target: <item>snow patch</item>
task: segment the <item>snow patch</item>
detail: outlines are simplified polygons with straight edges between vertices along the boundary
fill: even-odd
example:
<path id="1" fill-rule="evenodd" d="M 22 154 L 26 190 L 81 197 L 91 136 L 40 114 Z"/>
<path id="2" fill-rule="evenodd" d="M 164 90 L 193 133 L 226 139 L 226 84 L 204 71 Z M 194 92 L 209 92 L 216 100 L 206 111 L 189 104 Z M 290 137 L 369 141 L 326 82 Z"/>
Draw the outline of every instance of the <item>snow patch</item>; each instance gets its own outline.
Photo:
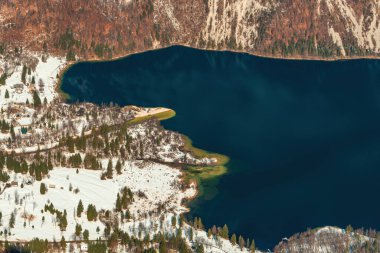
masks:
<path id="1" fill-rule="evenodd" d="M 339 33 L 335 32 L 333 28 L 331 26 L 328 31 L 329 31 L 329 35 L 332 37 L 333 41 L 340 49 L 342 55 L 345 56 L 346 56 L 346 54 L 341 37 L 340 37 Z"/>
<path id="2" fill-rule="evenodd" d="M 51 241 L 60 239 L 62 235 L 66 238 L 73 238 L 76 224 L 81 224 L 83 228 L 89 230 L 91 238 L 95 239 L 100 235 L 95 231 L 98 226 L 102 232 L 105 225 L 100 220 L 89 222 L 84 213 L 80 219 L 74 213 L 80 199 L 86 211 L 88 204 L 94 204 L 98 210 L 113 210 L 115 206 L 117 193 L 126 186 L 134 192 L 142 191 L 146 197 L 136 197 L 130 207 L 130 211 L 133 217 L 143 221 L 143 216 L 154 211 L 160 203 L 167 203 L 166 208 L 170 208 L 173 212 L 178 214 L 187 210 L 181 204 L 183 198 L 193 197 L 196 193 L 194 185 L 184 191 L 180 190 L 179 185 L 181 172 L 164 165 L 151 163 L 143 166 L 139 165 L 134 162 L 127 162 L 121 175 L 115 175 L 114 179 L 100 180 L 102 171 L 95 171 L 80 169 L 78 175 L 75 168 L 56 168 L 49 172 L 49 176 L 41 181 L 49 187 L 45 195 L 40 195 L 40 182 L 35 182 L 26 175 L 11 173 L 11 177 L 19 186 L 23 183 L 23 187 L 9 187 L 0 196 L 0 208 L 3 214 L 2 223 L 0 230 L 9 229 L 8 222 L 12 212 L 16 215 L 15 227 L 10 230 L 12 234 L 6 238 L 10 240 L 30 240 L 37 237 Z M 41 212 L 47 203 L 53 203 L 54 207 L 61 211 L 66 210 L 68 223 L 66 231 L 60 231 L 57 222 L 56 217 L 48 212 Z M 24 213 L 32 219 L 23 218 Z M 75 194 L 76 187 L 79 191 Z"/>
<path id="3" fill-rule="evenodd" d="M 158 19 L 163 16 L 167 17 L 174 28 L 174 29 L 178 31 L 181 30 L 181 26 L 177 18 L 175 17 L 174 12 L 174 7 L 171 1 L 172 0 L 156 0 L 158 1 L 154 1 L 154 23 L 159 23 Z"/>
<path id="4" fill-rule="evenodd" d="M 217 44 L 225 43 L 228 39 L 235 40 L 236 44 L 244 48 L 253 48 L 256 39 L 258 35 L 258 24 L 252 21 L 263 12 L 273 8 L 270 3 L 264 5 L 256 0 L 241 0 L 230 3 L 224 0 L 221 7 L 221 0 L 210 0 L 208 3 L 209 11 L 205 27 L 202 32 L 202 36 L 205 41 L 212 41 Z M 222 8 L 222 14 L 220 14 L 220 8 Z"/>
<path id="5" fill-rule="evenodd" d="M 11 103 L 24 104 L 27 100 L 31 103 L 33 103 L 33 91 L 37 90 L 42 102 L 46 98 L 47 102 L 50 102 L 55 99 L 58 95 L 56 91 L 56 85 L 58 80 L 57 76 L 66 64 L 65 58 L 49 56 L 45 61 L 41 60 L 42 55 L 35 54 L 30 55 L 39 61 L 38 62 L 35 70 L 32 70 L 30 75 L 26 74 L 26 83 L 21 82 L 22 77 L 23 65 L 15 63 L 11 64 L 0 59 L 0 69 L 4 69 L 4 71 L 7 75 L 5 85 L 0 86 L 0 108 L 7 108 Z M 6 93 L 8 90 L 9 98 L 5 98 Z M 34 83 L 31 82 L 34 78 Z"/>
<path id="6" fill-rule="evenodd" d="M 359 16 L 355 13 L 354 9 L 347 3 L 347 0 L 324 0 L 328 7 L 330 14 L 334 15 L 338 15 L 345 21 L 344 23 L 347 32 L 351 32 L 356 39 L 359 46 L 363 48 L 372 50 L 376 52 L 380 52 L 380 1 L 375 1 L 372 4 L 371 15 L 366 18 L 372 19 L 369 27 L 365 27 L 364 17 L 363 15 Z M 329 31 L 331 36 L 330 29 Z"/>

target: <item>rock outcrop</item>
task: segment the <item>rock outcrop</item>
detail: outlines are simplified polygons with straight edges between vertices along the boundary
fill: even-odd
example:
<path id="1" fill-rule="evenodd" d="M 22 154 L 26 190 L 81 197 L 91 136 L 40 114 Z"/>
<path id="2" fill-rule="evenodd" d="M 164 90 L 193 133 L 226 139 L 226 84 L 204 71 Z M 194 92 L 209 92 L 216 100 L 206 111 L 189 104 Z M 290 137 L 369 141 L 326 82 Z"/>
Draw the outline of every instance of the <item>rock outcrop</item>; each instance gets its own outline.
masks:
<path id="1" fill-rule="evenodd" d="M 0 42 L 1 48 L 17 47 L 70 53 L 85 58 L 109 58 L 135 52 L 177 44 L 186 45 L 194 47 L 220 50 L 224 49 L 240 51 L 261 55 L 288 58 L 335 58 L 380 57 L 380 2 L 376 0 L 197 0 L 190 1 L 180 0 L 73 0 L 69 1 L 59 0 L 5 0 L 0 2 Z"/>

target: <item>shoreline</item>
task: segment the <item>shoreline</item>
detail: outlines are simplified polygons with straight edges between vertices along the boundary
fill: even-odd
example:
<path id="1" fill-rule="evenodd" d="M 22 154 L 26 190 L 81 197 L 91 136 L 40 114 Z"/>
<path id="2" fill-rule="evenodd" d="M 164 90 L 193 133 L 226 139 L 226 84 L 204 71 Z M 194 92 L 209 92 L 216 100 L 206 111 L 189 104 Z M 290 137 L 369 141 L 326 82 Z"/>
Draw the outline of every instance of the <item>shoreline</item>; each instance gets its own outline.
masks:
<path id="1" fill-rule="evenodd" d="M 212 166 L 222 166 L 226 165 L 229 161 L 230 159 L 228 156 L 221 154 L 210 152 L 206 150 L 201 149 L 194 146 L 192 140 L 187 136 L 182 134 L 185 145 L 185 149 L 193 153 L 195 157 L 202 158 L 208 158 L 213 159 L 213 158 L 217 160 Z"/>
<path id="2" fill-rule="evenodd" d="M 289 56 L 273 55 L 256 52 L 241 50 L 237 49 L 221 48 L 220 49 L 195 47 L 185 43 L 174 43 L 172 44 L 149 48 L 142 50 L 135 50 L 118 55 L 110 59 L 101 59 L 97 57 L 93 57 L 88 59 L 84 59 L 80 58 L 76 61 L 70 61 L 66 62 L 66 66 L 60 71 L 58 83 L 57 87 L 57 91 L 65 100 L 70 98 L 70 95 L 64 92 L 61 88 L 62 84 L 62 80 L 67 71 L 76 64 L 85 63 L 110 62 L 121 60 L 134 55 L 165 49 L 176 46 L 188 48 L 198 50 L 213 52 L 228 52 L 242 54 L 260 58 L 269 59 L 291 61 L 309 61 L 332 62 L 348 61 L 367 60 L 380 60 L 380 54 L 377 56 L 361 56 L 339 57 L 325 58 L 318 56 L 311 56 L 307 55 L 305 56 L 299 55 Z M 58 54 L 61 57 L 65 57 L 59 54 Z"/>
<path id="3" fill-rule="evenodd" d="M 121 60 L 131 56 L 147 52 L 159 50 L 170 47 L 175 46 L 182 46 L 190 48 L 197 49 L 190 46 L 178 45 L 171 45 L 163 47 L 150 49 L 143 51 L 137 51 L 121 56 L 117 56 L 111 59 L 98 59 L 98 58 L 87 60 L 81 60 L 74 62 L 67 62 L 65 67 L 60 71 L 58 82 L 56 86 L 56 90 L 58 94 L 58 99 L 63 99 L 65 103 L 71 96 L 62 90 L 62 83 L 64 76 L 69 69 L 77 64 L 88 62 L 88 63 L 105 62 L 111 62 Z M 221 154 L 210 152 L 193 146 L 192 141 L 189 137 L 181 133 L 185 144 L 185 148 L 193 153 L 197 156 L 203 158 L 208 158 L 217 160 L 218 161 L 211 165 L 213 167 L 226 165 L 230 159 L 229 157 Z M 137 117 L 129 122 L 127 124 L 133 124 L 141 122 L 151 118 L 155 118 L 160 121 L 169 119 L 176 116 L 175 110 L 168 108 L 158 107 L 149 109 L 165 109 L 165 111 L 158 112 L 150 115 L 144 115 L 140 117 Z M 139 108 L 134 105 L 126 105 L 129 106 Z M 199 50 L 206 50 L 204 49 L 198 49 Z"/>
<path id="4" fill-rule="evenodd" d="M 196 181 L 195 177 L 193 181 L 189 181 L 194 183 L 195 189 L 195 193 L 191 197 L 184 199 L 184 205 L 187 209 L 187 213 L 191 211 L 190 206 L 191 202 L 195 200 L 204 194 L 200 185 L 202 180 L 212 179 L 221 176 L 228 172 L 224 165 L 226 165 L 229 161 L 229 157 L 223 155 L 210 152 L 201 149 L 193 146 L 191 139 L 187 136 L 180 134 L 184 137 L 185 147 L 189 150 L 193 151 L 195 155 L 203 156 L 207 158 L 215 158 L 216 160 L 215 164 L 208 166 L 199 166 L 192 168 L 190 166 L 181 166 L 181 168 L 177 168 L 173 167 L 171 168 L 180 170 L 184 180 L 187 174 L 192 174 L 191 173 L 201 181 Z M 169 119 L 175 117 L 176 113 L 173 109 L 161 108 L 162 110 L 158 110 L 154 113 L 137 116 L 134 120 L 129 121 L 128 123 L 135 124 L 147 120 L 151 118 L 155 118 L 159 121 Z M 76 64 L 83 63 L 79 62 L 72 64 L 68 61 L 60 71 L 59 77 L 55 86 L 57 94 L 56 98 L 57 102 L 61 103 L 63 101 L 59 99 L 68 100 L 69 95 L 61 90 L 62 81 L 65 73 L 72 67 Z M 126 56 L 115 60 L 123 59 L 132 55 L 127 55 Z M 190 168 L 186 170 L 182 167 L 190 167 Z M 153 49 L 156 50 L 162 50 L 161 49 Z M 161 109 L 158 107 L 154 109 Z M 213 51 L 219 51 L 218 49 Z"/>
<path id="5" fill-rule="evenodd" d="M 260 58 L 269 59 L 281 60 L 290 61 L 309 61 L 332 62 L 349 61 L 362 60 L 380 60 L 380 55 L 378 56 L 359 56 L 343 57 L 339 57 L 325 58 L 318 56 L 314 56 L 304 55 L 306 56 L 299 55 L 289 56 L 273 55 L 255 52 L 247 51 L 236 49 L 220 48 L 222 49 L 199 48 L 194 47 L 187 45 L 178 44 L 172 46 L 182 46 L 195 49 L 208 51 L 215 52 L 228 52 L 235 53 L 244 54 Z"/>
<path id="6" fill-rule="evenodd" d="M 64 75 L 74 64 L 71 64 L 71 62 L 66 62 L 66 66 L 60 70 L 59 75 L 58 82 L 56 85 L 55 89 L 58 95 L 58 99 L 60 102 L 62 98 L 63 100 L 63 102 L 67 102 L 70 98 L 70 95 L 62 90 L 62 83 Z"/>
<path id="7" fill-rule="evenodd" d="M 175 169 L 179 169 L 182 175 L 180 179 L 190 186 L 192 183 L 195 187 L 195 192 L 193 196 L 185 199 L 184 207 L 187 209 L 186 213 L 190 212 L 190 208 L 189 203 L 203 194 L 202 180 L 209 180 L 217 178 L 228 172 L 226 165 L 229 162 L 230 158 L 224 155 L 207 151 L 193 146 L 192 141 L 189 137 L 181 133 L 184 143 L 185 149 L 192 153 L 195 157 L 200 158 L 214 159 L 217 161 L 207 166 L 203 165 L 181 165 L 180 168 L 173 166 L 169 166 Z M 149 108 L 141 107 L 144 109 L 148 109 L 149 112 L 139 111 L 135 118 L 126 123 L 128 125 L 132 125 L 140 123 L 150 119 L 154 118 L 160 121 L 167 120 L 176 116 L 175 110 L 168 108 L 159 107 Z M 68 102 L 70 95 L 62 90 L 62 83 L 64 76 L 69 69 L 77 64 L 85 62 L 104 62 L 121 60 L 132 55 L 127 55 L 119 58 L 108 60 L 82 61 L 71 63 L 73 62 L 67 62 L 65 67 L 60 72 L 58 82 L 56 86 L 56 91 L 58 95 L 57 100 L 63 102 Z M 138 110 L 140 107 L 133 105 L 128 105 L 125 107 L 134 107 Z M 157 51 L 161 49 L 153 49 Z"/>

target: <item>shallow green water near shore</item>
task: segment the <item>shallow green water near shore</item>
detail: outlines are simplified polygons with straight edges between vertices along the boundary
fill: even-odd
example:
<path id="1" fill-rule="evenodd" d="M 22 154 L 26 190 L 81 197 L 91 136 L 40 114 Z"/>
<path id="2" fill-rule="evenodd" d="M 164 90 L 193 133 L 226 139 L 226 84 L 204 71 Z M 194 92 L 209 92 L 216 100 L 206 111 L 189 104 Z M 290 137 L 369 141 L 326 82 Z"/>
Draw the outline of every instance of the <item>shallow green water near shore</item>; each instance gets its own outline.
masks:
<path id="1" fill-rule="evenodd" d="M 71 96 L 71 101 L 91 101 L 99 104 L 113 102 L 121 105 L 158 106 L 168 107 L 176 110 L 176 117 L 164 122 L 165 127 L 185 134 L 191 138 L 197 147 L 229 156 L 228 173 L 219 179 L 205 182 L 205 194 L 191 203 L 191 216 L 200 216 L 207 226 L 228 224 L 230 231 L 255 239 L 261 249 L 271 248 L 282 238 L 312 227 L 328 225 L 380 228 L 380 205 L 376 198 L 379 192 L 380 166 L 380 61 L 362 60 L 335 62 L 275 60 L 228 52 L 210 52 L 181 47 L 143 53 L 112 62 L 80 63 L 69 69 L 63 78 L 62 89 Z"/>

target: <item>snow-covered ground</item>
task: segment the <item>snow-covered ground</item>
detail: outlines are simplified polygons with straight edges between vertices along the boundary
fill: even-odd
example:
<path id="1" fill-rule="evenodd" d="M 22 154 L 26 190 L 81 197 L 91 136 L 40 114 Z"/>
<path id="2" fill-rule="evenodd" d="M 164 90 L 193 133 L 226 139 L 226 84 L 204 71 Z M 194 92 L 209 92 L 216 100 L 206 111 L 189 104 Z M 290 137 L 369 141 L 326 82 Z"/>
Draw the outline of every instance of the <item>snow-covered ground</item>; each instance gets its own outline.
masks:
<path id="1" fill-rule="evenodd" d="M 121 175 L 114 174 L 112 179 L 101 180 L 102 170 L 89 170 L 72 168 L 55 167 L 40 183 L 31 176 L 8 171 L 13 186 L 5 188 L 5 183 L 0 183 L 1 190 L 0 195 L 0 240 L 17 241 L 29 241 L 35 238 L 59 241 L 63 235 L 68 240 L 76 240 L 74 227 L 78 224 L 89 231 L 89 239 L 95 239 L 102 236 L 106 224 L 99 219 L 89 222 L 85 213 L 89 204 L 95 205 L 97 210 L 114 210 L 117 196 L 124 187 L 128 187 L 134 194 L 133 201 L 127 208 L 132 218 L 122 221 L 117 213 L 121 229 L 136 237 L 140 238 L 147 234 L 151 236 L 159 232 L 173 234 L 180 228 L 171 224 L 172 217 L 187 211 L 186 207 L 182 205 L 184 199 L 195 197 L 197 191 L 195 183 L 184 189 L 181 180 L 181 170 L 157 163 L 129 160 L 124 162 Z M 41 143 L 34 141 L 27 145 L 28 141 L 22 142 L 19 146 L 7 147 L 8 140 L 11 136 L 10 131 L 0 132 L 1 150 L 19 153 L 36 151 L 56 147 L 59 143 L 53 130 L 45 130 L 46 123 L 42 120 L 46 112 L 55 115 L 47 109 L 58 107 L 66 115 L 71 115 L 68 123 L 60 117 L 50 123 L 59 131 L 64 131 L 69 125 L 76 129 L 74 136 L 80 136 L 82 131 L 91 133 L 86 115 L 76 114 L 76 110 L 70 111 L 70 105 L 51 103 L 59 95 L 56 89 L 59 73 L 67 64 L 63 58 L 50 56 L 44 58 L 40 55 L 30 53 L 26 58 L 21 57 L 8 62 L 0 58 L 0 75 L 7 73 L 5 85 L 0 86 L 0 109 L 4 109 L 2 118 L 13 125 L 17 137 L 28 138 L 39 136 L 44 139 Z M 128 133 L 132 138 L 132 144 L 141 147 L 141 143 L 147 146 L 143 154 L 149 159 L 157 158 L 166 162 L 177 162 L 184 159 L 195 164 L 216 162 L 210 158 L 199 159 L 181 151 L 182 141 L 179 134 L 160 129 L 156 126 L 145 123 L 129 127 Z M 206 252 L 247 252 L 247 250 L 234 246 L 227 240 L 216 237 L 208 238 L 206 231 L 196 230 L 185 224 L 183 228 L 183 236 L 190 246 L 200 243 L 204 244 Z M 143 108 L 133 107 L 134 117 L 144 117 L 169 111 L 165 108 Z M 58 215 L 45 210 L 45 205 L 51 205 L 58 211 L 67 213 L 67 226 L 65 231 L 60 231 Z M 36 90 L 42 102 L 45 98 L 50 105 L 39 110 L 25 104 L 27 100 L 33 104 L 33 94 Z M 77 217 L 76 210 L 80 199 L 84 207 L 84 212 L 81 217 Z M 23 65 L 33 66 L 27 71 L 25 83 L 22 82 Z M 160 146 L 155 143 L 154 135 L 163 134 Z M 10 228 L 9 222 L 12 212 L 16 218 L 14 227 Z M 49 190 L 44 194 L 40 193 L 41 182 L 45 184 Z M 32 127 L 26 134 L 21 134 L 21 127 Z M 102 167 L 107 168 L 108 159 L 101 159 Z M 194 240 L 189 240 L 190 228 L 194 231 Z M 83 111 L 89 111 L 94 105 L 86 104 Z M 113 157 L 114 166 L 120 157 Z M 150 155 L 151 151 L 157 152 L 157 157 Z M 108 116 L 115 117 L 111 109 Z M 9 98 L 5 98 L 5 93 L 9 93 Z M 100 119 L 111 122 L 105 118 Z M 155 144 L 159 149 L 154 149 Z"/>
<path id="2" fill-rule="evenodd" d="M 80 199 L 82 200 L 85 212 L 89 204 L 94 204 L 98 210 L 111 210 L 115 208 L 116 197 L 122 188 L 126 186 L 131 189 L 134 194 L 134 200 L 129 208 L 132 218 L 125 222 L 120 224 L 120 229 L 127 232 L 131 235 L 143 238 L 147 233 L 151 236 L 158 232 L 175 233 L 179 226 L 172 227 L 171 218 L 187 210 L 180 202 L 185 198 L 195 197 L 196 191 L 194 184 L 184 191 L 180 190 L 180 171 L 161 164 L 141 162 L 125 162 L 121 176 L 114 174 L 114 179 L 100 180 L 102 171 L 96 171 L 80 169 L 78 174 L 74 168 L 55 168 L 50 172 L 48 177 L 39 182 L 35 181 L 28 176 L 20 174 L 12 174 L 11 179 L 19 185 L 5 189 L 0 198 L 0 204 L 2 215 L 0 231 L 10 231 L 10 235 L 1 235 L 0 240 L 19 241 L 27 241 L 36 238 L 59 241 L 62 236 L 69 240 L 80 239 L 75 237 L 75 224 L 80 224 L 83 230 L 88 229 L 91 240 L 102 236 L 105 226 L 99 219 L 89 222 L 84 211 L 79 219 L 76 215 L 76 209 Z M 202 230 L 197 230 L 185 224 L 183 228 L 183 236 L 190 245 L 203 244 L 206 252 L 249 252 L 247 248 L 242 250 L 236 245 L 232 245 L 228 240 L 217 237 L 208 237 L 206 232 Z M 54 204 L 55 209 L 62 211 L 66 210 L 68 223 L 66 231 L 60 231 L 56 215 L 52 215 L 49 211 L 43 211 L 46 204 Z M 15 228 L 9 228 L 9 221 L 12 211 L 15 215 Z M 40 193 L 40 183 L 45 183 L 49 190 L 44 195 Z M 165 209 L 159 213 L 155 212 L 158 206 L 165 202 Z M 193 241 L 189 239 L 190 229 L 193 229 Z M 143 192 L 145 196 L 140 198 L 137 192 Z M 28 181 L 34 183 L 28 185 Z M 75 193 L 76 188 L 79 192 Z"/>
<path id="3" fill-rule="evenodd" d="M 10 176 L 20 186 L 7 188 L 0 197 L 0 205 L 3 216 L 0 230 L 9 229 L 9 220 L 12 212 L 15 213 L 16 220 L 15 227 L 11 230 L 11 236 L 8 236 L 8 240 L 30 240 L 36 237 L 51 240 L 59 240 L 63 234 L 67 239 L 73 237 L 76 223 L 81 224 L 84 229 L 89 229 L 91 239 L 100 237 L 95 228 L 99 227 L 102 233 L 105 225 L 99 221 L 89 222 L 84 214 L 81 218 L 75 217 L 75 209 L 81 199 L 85 210 L 89 204 L 94 204 L 98 210 L 113 210 L 115 206 L 117 193 L 126 186 L 136 193 L 140 191 L 144 193 L 145 197 L 134 196 L 134 200 L 129 209 L 134 219 L 141 220 L 140 215 L 155 211 L 159 204 L 167 202 L 167 208 L 173 209 L 172 213 L 180 213 L 187 209 L 181 206 L 182 199 L 194 196 L 196 192 L 195 188 L 191 187 L 184 191 L 179 190 L 180 171 L 161 164 L 146 164 L 142 167 L 134 162 L 126 162 L 121 175 L 114 175 L 114 179 L 101 180 L 101 171 L 94 171 L 81 169 L 77 175 L 76 169 L 68 168 L 56 168 L 49 173 L 49 177 L 28 186 L 28 177 L 20 174 Z M 53 203 L 55 209 L 62 211 L 66 210 L 68 223 L 66 231 L 61 232 L 56 221 L 55 215 L 52 215 L 48 212 L 41 212 L 45 204 Z M 45 183 L 48 188 L 47 194 L 40 195 L 40 183 Z M 30 221 L 24 217 L 32 217 Z M 42 216 L 46 220 L 42 223 Z M 24 228 L 24 221 L 27 222 Z M 76 188 L 79 192 L 75 193 Z"/>
<path id="4" fill-rule="evenodd" d="M 33 89 L 37 90 L 42 102 L 46 98 L 47 102 L 50 102 L 57 97 L 56 87 L 58 79 L 57 76 L 66 65 L 66 61 L 64 58 L 51 56 L 45 57 L 45 61 L 42 61 L 42 55 L 32 54 L 30 57 L 38 62 L 34 69 L 31 69 L 31 73 L 26 75 L 26 84 L 22 82 L 23 63 L 15 63 L 11 64 L 0 59 L 0 67 L 5 70 L 7 70 L 8 75 L 6 79 L 5 84 L 0 86 L 0 108 L 6 108 L 9 103 L 24 103 L 28 100 L 31 104 L 33 101 Z M 9 94 L 9 98 L 4 98 L 7 90 Z M 35 84 L 32 84 L 32 80 L 34 77 Z"/>

